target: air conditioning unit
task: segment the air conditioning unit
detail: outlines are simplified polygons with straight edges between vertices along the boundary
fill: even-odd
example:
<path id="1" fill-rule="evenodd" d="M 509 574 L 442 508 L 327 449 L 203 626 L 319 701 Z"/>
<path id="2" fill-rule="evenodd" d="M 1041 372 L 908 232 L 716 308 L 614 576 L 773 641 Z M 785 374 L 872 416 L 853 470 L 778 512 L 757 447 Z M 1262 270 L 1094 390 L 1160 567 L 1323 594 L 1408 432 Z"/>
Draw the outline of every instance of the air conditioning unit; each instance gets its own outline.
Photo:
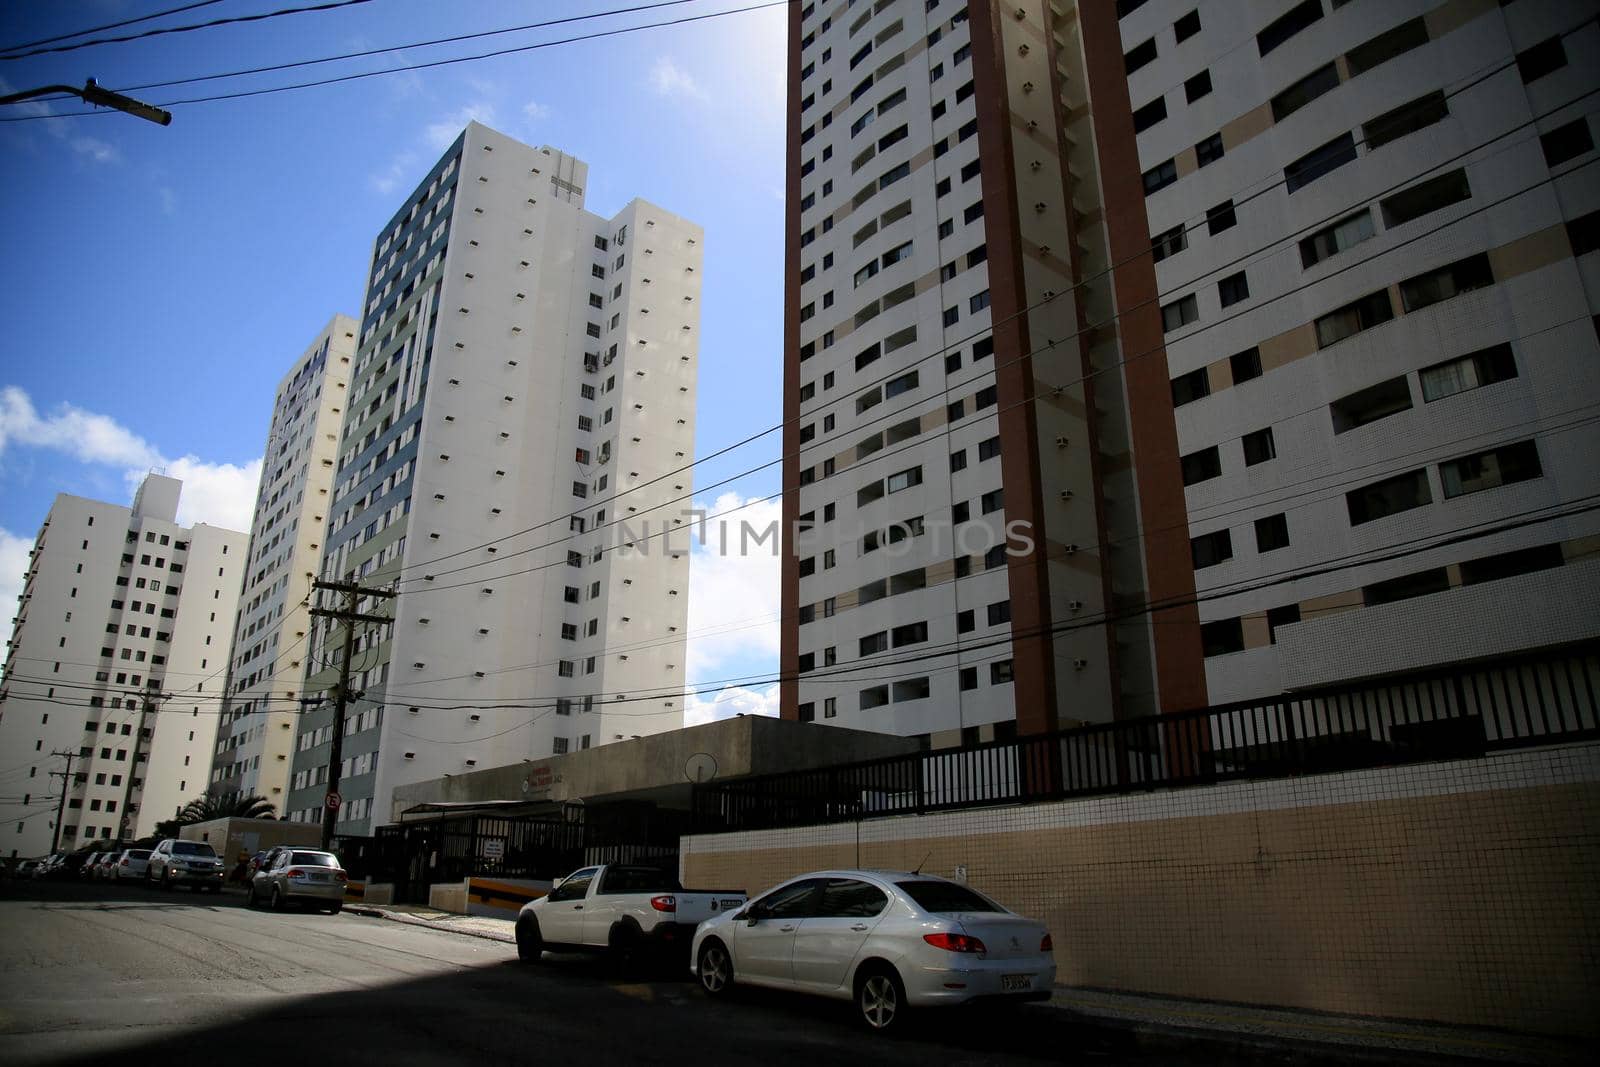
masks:
<path id="1" fill-rule="evenodd" d="M 1076 612 L 1083 610 L 1083 602 L 1078 600 L 1070 600 L 1067 606 L 1069 611 Z"/>
<path id="2" fill-rule="evenodd" d="M 1056 435 L 1055 439 L 1055 443 L 1058 448 L 1064 448 L 1068 446 L 1069 442 L 1069 436 L 1062 434 L 1064 435 Z"/>
<path id="3" fill-rule="evenodd" d="M 1076 670 L 1084 670 L 1088 665 L 1088 660 L 1082 658 L 1073 660 L 1073 665 Z"/>
<path id="4" fill-rule="evenodd" d="M 415 757 L 415 753 L 408 751 L 403 754 L 403 758 L 407 760 L 413 760 Z"/>

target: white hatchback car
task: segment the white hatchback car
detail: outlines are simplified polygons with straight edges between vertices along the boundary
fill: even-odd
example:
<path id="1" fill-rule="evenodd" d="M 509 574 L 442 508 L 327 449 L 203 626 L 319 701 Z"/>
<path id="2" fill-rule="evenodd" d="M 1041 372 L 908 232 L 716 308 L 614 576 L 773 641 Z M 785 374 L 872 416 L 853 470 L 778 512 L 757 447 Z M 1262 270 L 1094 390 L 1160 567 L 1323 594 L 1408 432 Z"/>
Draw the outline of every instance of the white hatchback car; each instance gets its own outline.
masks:
<path id="1" fill-rule="evenodd" d="M 736 982 L 853 1000 L 866 1024 L 874 1030 L 889 1030 L 907 1007 L 964 1003 L 984 997 L 999 1000 L 1048 1000 L 1057 974 L 1051 937 L 1044 924 L 1018 915 L 963 884 L 923 874 L 856 870 L 813 872 L 787 881 L 740 909 L 700 923 L 692 943 L 691 968 L 708 994 L 721 995 Z"/>

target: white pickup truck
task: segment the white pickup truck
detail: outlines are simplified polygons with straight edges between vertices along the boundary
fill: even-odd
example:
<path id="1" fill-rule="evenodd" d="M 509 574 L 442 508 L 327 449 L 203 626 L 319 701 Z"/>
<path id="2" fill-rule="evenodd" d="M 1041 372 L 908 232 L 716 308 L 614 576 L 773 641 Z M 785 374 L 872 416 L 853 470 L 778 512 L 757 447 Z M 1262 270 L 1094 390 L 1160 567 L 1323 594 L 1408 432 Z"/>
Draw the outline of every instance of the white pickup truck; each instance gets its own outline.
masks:
<path id="1" fill-rule="evenodd" d="M 620 960 L 646 949 L 669 950 L 676 947 L 685 952 L 700 921 L 740 908 L 748 901 L 744 891 L 683 890 L 672 873 L 648 866 L 615 864 L 585 867 L 558 881 L 550 893 L 523 906 L 515 927 L 520 960 L 537 963 L 545 950 L 564 952 L 607 952 Z"/>

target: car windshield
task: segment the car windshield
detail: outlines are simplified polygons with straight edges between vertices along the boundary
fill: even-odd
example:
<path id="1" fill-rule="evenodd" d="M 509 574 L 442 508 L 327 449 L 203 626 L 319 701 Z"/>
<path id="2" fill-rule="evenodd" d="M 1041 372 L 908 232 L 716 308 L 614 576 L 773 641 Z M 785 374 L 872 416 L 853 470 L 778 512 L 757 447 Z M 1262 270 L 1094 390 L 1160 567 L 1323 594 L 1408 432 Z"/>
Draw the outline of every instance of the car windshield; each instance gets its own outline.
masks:
<path id="1" fill-rule="evenodd" d="M 900 882 L 896 885 L 924 910 L 933 913 L 976 912 L 996 912 L 1002 910 L 975 892 L 963 886 L 950 882 L 925 880 Z"/>
<path id="2" fill-rule="evenodd" d="M 151 850 L 142 849 L 131 850 L 127 853 L 128 857 L 134 859 L 147 859 L 151 854 Z"/>
<path id="3" fill-rule="evenodd" d="M 209 844 L 189 842 L 175 842 L 172 849 L 173 855 L 180 855 L 206 857 L 215 857 L 216 853 Z"/>
<path id="4" fill-rule="evenodd" d="M 340 866 L 339 862 L 336 857 L 331 854 L 323 852 L 297 851 L 290 856 L 290 863 L 296 865 L 331 867 L 336 867 Z"/>

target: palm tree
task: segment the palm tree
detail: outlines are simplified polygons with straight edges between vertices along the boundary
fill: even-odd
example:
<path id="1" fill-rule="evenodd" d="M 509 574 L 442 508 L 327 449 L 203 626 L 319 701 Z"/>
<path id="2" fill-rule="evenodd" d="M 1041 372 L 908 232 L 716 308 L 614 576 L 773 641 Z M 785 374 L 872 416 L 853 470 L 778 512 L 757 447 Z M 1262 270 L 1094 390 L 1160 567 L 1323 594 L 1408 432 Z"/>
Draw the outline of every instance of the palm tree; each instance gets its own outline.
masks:
<path id="1" fill-rule="evenodd" d="M 177 822 L 182 825 L 232 817 L 269 819 L 276 817 L 273 802 L 264 796 L 252 794 L 247 796 L 236 793 L 208 794 L 187 803 L 177 816 Z"/>

